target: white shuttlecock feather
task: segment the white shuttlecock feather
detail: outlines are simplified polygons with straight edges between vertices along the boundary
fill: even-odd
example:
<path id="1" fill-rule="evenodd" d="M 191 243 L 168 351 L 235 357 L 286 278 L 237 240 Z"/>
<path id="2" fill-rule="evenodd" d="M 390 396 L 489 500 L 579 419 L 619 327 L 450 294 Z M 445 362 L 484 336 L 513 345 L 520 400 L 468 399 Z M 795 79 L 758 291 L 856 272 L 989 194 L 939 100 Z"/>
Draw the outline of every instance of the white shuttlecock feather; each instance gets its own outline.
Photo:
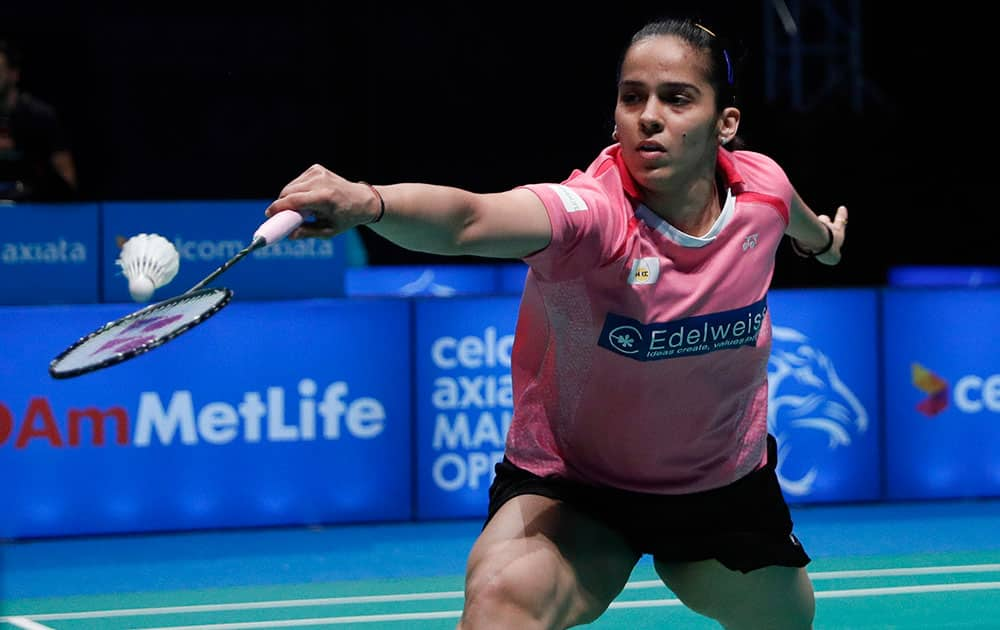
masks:
<path id="1" fill-rule="evenodd" d="M 128 282 L 129 291 L 133 299 L 138 302 L 148 301 L 155 290 L 170 282 L 179 270 L 179 254 L 174 245 L 167 239 L 157 234 L 141 233 L 130 238 L 123 243 L 116 264 L 120 266 Z"/>

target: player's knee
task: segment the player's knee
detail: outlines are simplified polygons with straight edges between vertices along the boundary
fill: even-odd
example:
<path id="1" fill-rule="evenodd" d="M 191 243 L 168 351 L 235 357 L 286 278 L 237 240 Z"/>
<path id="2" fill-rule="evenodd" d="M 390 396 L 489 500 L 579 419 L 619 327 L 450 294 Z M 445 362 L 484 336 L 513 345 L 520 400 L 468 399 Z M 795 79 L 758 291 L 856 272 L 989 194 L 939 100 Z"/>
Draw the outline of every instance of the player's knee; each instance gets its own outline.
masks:
<path id="1" fill-rule="evenodd" d="M 467 584 L 464 607 L 460 627 L 464 630 L 492 627 L 547 628 L 552 611 L 547 609 L 545 600 L 550 594 L 536 584 L 531 584 L 507 571 L 503 570 L 484 579 L 471 581 Z"/>
<path id="2" fill-rule="evenodd" d="M 537 566 L 531 567 L 521 566 L 517 568 L 509 566 L 488 575 L 473 576 L 467 581 L 465 602 L 460 629 L 465 630 L 474 630 L 478 628 L 498 628 L 539 629 L 563 628 L 595 621 L 607 606 L 581 592 L 565 579 L 561 579 L 558 570 Z"/>

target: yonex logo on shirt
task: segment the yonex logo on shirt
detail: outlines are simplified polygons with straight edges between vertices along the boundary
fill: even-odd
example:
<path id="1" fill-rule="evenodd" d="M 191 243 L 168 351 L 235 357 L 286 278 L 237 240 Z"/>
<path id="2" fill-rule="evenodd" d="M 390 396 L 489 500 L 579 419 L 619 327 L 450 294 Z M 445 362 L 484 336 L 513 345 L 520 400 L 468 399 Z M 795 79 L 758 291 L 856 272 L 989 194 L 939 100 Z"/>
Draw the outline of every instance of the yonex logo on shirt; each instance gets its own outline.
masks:
<path id="1" fill-rule="evenodd" d="M 640 361 L 658 360 L 704 354 L 720 350 L 745 346 L 755 347 L 767 310 L 766 297 L 753 304 L 737 309 L 665 322 L 641 323 L 636 320 L 608 312 L 599 340 L 598 345 L 618 354 Z"/>
<path id="2" fill-rule="evenodd" d="M 588 209 L 582 197 L 574 191 L 563 185 L 549 184 L 549 186 L 559 197 L 562 202 L 566 212 L 571 213 Z"/>

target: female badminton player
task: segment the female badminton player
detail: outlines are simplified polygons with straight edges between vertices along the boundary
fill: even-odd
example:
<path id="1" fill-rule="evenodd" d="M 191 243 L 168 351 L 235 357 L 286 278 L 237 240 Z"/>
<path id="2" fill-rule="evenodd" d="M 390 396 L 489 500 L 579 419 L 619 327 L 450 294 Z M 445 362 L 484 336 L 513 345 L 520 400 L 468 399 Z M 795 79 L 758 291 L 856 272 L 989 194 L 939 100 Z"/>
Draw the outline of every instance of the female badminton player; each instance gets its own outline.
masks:
<path id="1" fill-rule="evenodd" d="M 514 417 L 490 493 L 489 517 L 468 558 L 461 628 L 563 628 L 596 620 L 622 590 L 639 558 L 650 553 L 659 576 L 687 607 L 732 629 L 811 628 L 815 596 L 805 568 L 810 559 L 797 538 L 775 474 L 776 448 L 767 431 L 767 362 L 772 341 L 767 296 L 778 245 L 786 234 L 796 251 L 831 266 L 840 262 L 848 212 L 842 205 L 832 218 L 812 212 L 774 159 L 735 145 L 741 114 L 735 103 L 736 60 L 718 36 L 692 21 L 672 20 L 648 24 L 633 36 L 619 68 L 614 140 L 587 168 L 558 183 L 536 183 L 489 195 L 418 183 L 376 186 L 348 181 L 318 164 L 285 186 L 266 213 L 293 209 L 318 219 L 299 228 L 293 237 L 333 234 L 364 223 L 400 246 L 426 252 L 522 259 L 529 265 L 513 347 Z"/>

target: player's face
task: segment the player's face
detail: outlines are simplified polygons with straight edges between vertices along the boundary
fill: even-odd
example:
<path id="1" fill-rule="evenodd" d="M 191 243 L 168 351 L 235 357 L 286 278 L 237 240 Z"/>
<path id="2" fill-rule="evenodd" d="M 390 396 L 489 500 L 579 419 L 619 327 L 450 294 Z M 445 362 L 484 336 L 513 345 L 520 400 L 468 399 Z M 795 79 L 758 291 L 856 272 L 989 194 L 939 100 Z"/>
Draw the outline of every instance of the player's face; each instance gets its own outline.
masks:
<path id="1" fill-rule="evenodd" d="M 721 119 L 716 108 L 716 94 L 708 79 L 708 59 L 705 53 L 692 47 L 682 39 L 673 35 L 648 38 L 632 46 L 623 62 L 615 115 L 617 135 L 625 162 L 637 182 L 644 188 L 658 190 L 679 185 L 700 174 L 714 170 Z"/>

